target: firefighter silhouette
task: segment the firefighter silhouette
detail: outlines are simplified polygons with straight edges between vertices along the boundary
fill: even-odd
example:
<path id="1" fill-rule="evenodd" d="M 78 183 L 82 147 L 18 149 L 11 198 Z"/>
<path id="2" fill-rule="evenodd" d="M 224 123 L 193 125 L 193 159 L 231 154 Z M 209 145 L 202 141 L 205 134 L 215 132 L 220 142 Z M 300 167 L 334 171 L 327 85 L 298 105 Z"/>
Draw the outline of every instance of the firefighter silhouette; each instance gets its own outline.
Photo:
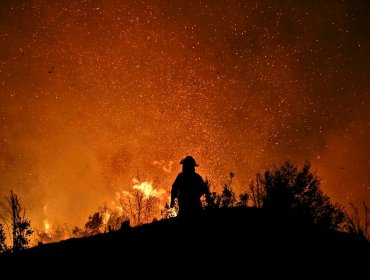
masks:
<path id="1" fill-rule="evenodd" d="M 200 199 L 202 195 L 206 194 L 207 190 L 206 184 L 200 175 L 195 172 L 195 167 L 198 165 L 195 160 L 192 156 L 187 156 L 179 163 L 183 165 L 182 167 L 182 171 L 183 172 L 179 173 L 172 186 L 171 195 L 171 200 L 170 207 L 173 207 L 175 203 L 175 199 L 177 199 L 179 208 L 178 217 L 185 218 L 193 217 L 199 215 L 202 210 L 202 205 Z"/>

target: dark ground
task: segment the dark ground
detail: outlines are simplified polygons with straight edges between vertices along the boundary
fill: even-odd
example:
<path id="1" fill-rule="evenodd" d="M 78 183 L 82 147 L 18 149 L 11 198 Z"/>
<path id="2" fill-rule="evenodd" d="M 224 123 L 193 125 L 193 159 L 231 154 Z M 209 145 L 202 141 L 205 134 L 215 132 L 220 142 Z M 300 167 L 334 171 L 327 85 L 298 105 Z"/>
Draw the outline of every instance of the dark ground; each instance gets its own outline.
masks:
<path id="1" fill-rule="evenodd" d="M 107 271 L 108 273 L 114 270 L 123 274 L 134 269 L 139 275 L 152 270 L 159 271 L 175 271 L 180 274 L 195 271 L 215 276 L 226 275 L 249 275 L 257 272 L 259 276 L 278 274 L 295 271 L 316 274 L 324 270 L 331 275 L 341 272 L 351 275 L 365 271 L 368 277 L 370 262 L 370 246 L 368 242 L 345 233 L 324 230 L 304 223 L 297 219 L 260 209 L 250 208 L 230 208 L 204 212 L 197 220 L 183 221 L 176 219 L 163 220 L 150 224 L 85 238 L 74 238 L 56 243 L 40 245 L 22 252 L 17 257 L 3 258 L 3 260 L 16 262 L 29 261 L 39 265 L 51 264 L 67 268 L 74 266 L 80 268 L 82 263 L 88 264 L 85 268 L 87 273 Z"/>

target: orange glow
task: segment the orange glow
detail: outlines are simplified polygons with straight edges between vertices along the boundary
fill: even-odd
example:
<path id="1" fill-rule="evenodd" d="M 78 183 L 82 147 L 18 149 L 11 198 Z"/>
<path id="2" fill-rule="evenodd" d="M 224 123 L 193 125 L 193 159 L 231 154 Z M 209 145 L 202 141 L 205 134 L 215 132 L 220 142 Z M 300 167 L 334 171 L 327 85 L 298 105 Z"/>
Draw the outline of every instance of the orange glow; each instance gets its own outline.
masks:
<path id="1" fill-rule="evenodd" d="M 193 155 L 199 164 L 196 172 L 210 180 L 213 189 L 219 192 L 230 172 L 235 173 L 233 187 L 237 193 L 245 191 L 256 174 L 288 160 L 302 164 L 307 158 L 322 179 L 323 191 L 339 203 L 366 201 L 370 206 L 370 133 L 369 68 L 370 60 L 370 17 L 364 12 L 370 9 L 369 1 L 284 1 L 257 1 L 202 1 L 197 0 L 181 1 L 49 1 L 31 0 L 27 1 L 0 1 L 0 198 L 8 194 L 11 187 L 22 200 L 33 227 L 53 233 L 60 224 L 83 227 L 89 216 L 100 206 L 111 202 L 120 214 L 125 211 L 119 201 L 131 198 L 134 191 L 157 203 L 153 208 L 158 212 L 166 203 L 173 182 L 181 169 L 180 160 L 187 155 Z M 139 170 L 145 175 L 145 180 L 131 180 Z M 104 214 L 104 223 L 108 223 L 109 215 Z"/>

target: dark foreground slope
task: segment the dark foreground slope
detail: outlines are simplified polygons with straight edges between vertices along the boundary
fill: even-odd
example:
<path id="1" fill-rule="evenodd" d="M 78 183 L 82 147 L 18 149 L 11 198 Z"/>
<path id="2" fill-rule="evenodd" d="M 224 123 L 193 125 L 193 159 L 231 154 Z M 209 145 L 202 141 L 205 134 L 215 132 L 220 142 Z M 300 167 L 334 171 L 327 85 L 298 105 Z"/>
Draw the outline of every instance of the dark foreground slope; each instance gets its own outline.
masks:
<path id="1" fill-rule="evenodd" d="M 176 219 L 163 220 L 139 227 L 131 228 L 96 236 L 69 240 L 38 246 L 22 252 L 21 257 L 43 258 L 56 257 L 72 260 L 98 260 L 102 262 L 113 260 L 124 263 L 125 267 L 142 263 L 143 269 L 148 264 L 156 264 L 161 266 L 182 267 L 186 263 L 190 263 L 190 267 L 227 267 L 231 270 L 248 268 L 252 270 L 254 263 L 268 267 L 273 264 L 304 266 L 319 267 L 328 267 L 328 262 L 333 263 L 338 267 L 345 267 L 351 262 L 369 261 L 369 243 L 355 238 L 345 233 L 323 230 L 310 225 L 306 225 L 294 218 L 280 215 L 260 209 L 250 208 L 232 208 L 204 212 L 200 219 L 189 221 L 183 221 Z"/>

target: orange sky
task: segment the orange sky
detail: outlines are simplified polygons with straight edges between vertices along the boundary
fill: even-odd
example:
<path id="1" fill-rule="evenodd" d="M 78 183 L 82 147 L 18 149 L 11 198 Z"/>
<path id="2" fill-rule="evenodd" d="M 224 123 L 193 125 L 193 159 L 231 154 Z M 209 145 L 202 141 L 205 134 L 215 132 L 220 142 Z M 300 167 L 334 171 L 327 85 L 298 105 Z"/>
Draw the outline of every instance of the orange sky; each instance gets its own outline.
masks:
<path id="1" fill-rule="evenodd" d="M 219 187 L 231 171 L 235 173 L 235 187 L 240 191 L 257 172 L 290 159 L 302 164 L 308 158 L 323 179 L 323 190 L 340 203 L 364 200 L 370 204 L 370 112 L 369 108 L 370 22 L 370 3 L 366 1 L 334 1 L 245 1 L 72 1 L 0 1 L 0 196 L 8 195 L 11 188 L 20 195 L 35 225 L 41 225 L 46 215 L 51 223 L 81 224 L 100 205 L 113 199 L 116 190 L 132 188 L 132 179 L 138 170 L 148 181 L 158 177 L 162 187 L 168 190 L 180 167 L 178 163 L 187 154 L 193 155 L 200 164 L 198 171 L 212 180 L 213 186 Z"/>

